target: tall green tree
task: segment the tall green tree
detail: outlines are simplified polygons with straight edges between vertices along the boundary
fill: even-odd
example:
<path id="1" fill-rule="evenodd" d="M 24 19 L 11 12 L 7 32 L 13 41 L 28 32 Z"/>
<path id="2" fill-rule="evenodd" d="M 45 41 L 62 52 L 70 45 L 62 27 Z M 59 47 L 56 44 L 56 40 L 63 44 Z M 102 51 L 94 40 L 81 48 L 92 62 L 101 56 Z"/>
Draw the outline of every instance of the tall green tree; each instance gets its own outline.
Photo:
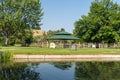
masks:
<path id="1" fill-rule="evenodd" d="M 117 42 L 120 38 L 119 35 L 120 37 L 120 15 L 119 17 L 120 13 L 120 6 L 116 3 L 115 3 L 111 0 L 94 0 L 96 1 L 92 2 L 90 7 L 90 11 L 87 16 L 82 16 L 79 20 L 75 22 L 75 28 L 73 34 L 79 37 L 80 37 L 83 42 L 89 42 L 102 43 L 100 42 L 107 43 L 113 43 Z"/>
<path id="2" fill-rule="evenodd" d="M 0 0 L 0 30 L 1 34 L 5 41 L 5 45 L 8 45 L 8 43 L 12 36 L 14 36 L 19 33 L 22 32 L 24 32 L 26 29 L 29 30 L 34 27 L 35 28 L 41 25 L 40 23 L 42 18 L 43 14 L 41 6 L 40 0 L 21 0 L 23 1 L 19 0 Z"/>
<path id="3" fill-rule="evenodd" d="M 29 26 L 33 29 L 40 29 L 40 25 L 43 25 L 39 22 L 41 22 L 43 14 L 41 6 L 40 0 L 25 0 L 24 3 L 24 7 L 22 8 L 23 16 L 21 17 L 23 17 L 25 22 L 28 24 L 29 24 Z"/>

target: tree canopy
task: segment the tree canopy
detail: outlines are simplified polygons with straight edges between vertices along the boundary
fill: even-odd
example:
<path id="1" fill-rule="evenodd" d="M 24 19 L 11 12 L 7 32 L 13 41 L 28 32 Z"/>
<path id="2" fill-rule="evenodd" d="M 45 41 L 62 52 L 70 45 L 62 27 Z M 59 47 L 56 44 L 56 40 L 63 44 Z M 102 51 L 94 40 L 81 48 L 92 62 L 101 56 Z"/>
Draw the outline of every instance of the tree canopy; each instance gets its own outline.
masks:
<path id="1" fill-rule="evenodd" d="M 34 28 L 34 29 L 39 27 L 41 25 L 41 21 L 43 14 L 41 6 L 40 0 L 21 0 L 23 1 L 19 0 L 0 0 L 0 28 L 1 36 L 3 37 L 5 41 L 5 45 L 8 45 L 8 43 L 11 38 L 12 37 L 18 35 L 18 33 L 22 32 L 20 33 L 22 33 L 26 31 L 26 29 L 28 30 L 32 28 Z"/>
<path id="2" fill-rule="evenodd" d="M 81 38 L 81 41 L 86 42 L 90 42 L 99 43 L 103 42 L 104 43 L 114 43 L 119 41 L 120 39 L 120 6 L 116 3 L 115 3 L 111 0 L 95 0 L 95 1 L 91 3 L 90 10 L 90 11 L 87 16 L 83 15 L 79 20 L 75 22 L 75 27 L 74 32 L 73 30 L 74 35 L 79 36 L 77 37 Z"/>

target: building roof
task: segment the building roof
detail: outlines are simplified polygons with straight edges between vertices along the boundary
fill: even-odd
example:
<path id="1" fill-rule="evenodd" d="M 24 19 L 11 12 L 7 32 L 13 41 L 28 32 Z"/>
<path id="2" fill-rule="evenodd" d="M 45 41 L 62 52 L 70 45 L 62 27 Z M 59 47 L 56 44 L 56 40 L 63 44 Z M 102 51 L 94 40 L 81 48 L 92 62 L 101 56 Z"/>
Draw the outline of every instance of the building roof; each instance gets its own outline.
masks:
<path id="1" fill-rule="evenodd" d="M 54 35 L 49 37 L 48 39 L 53 40 L 79 40 L 79 38 L 72 36 L 70 33 L 66 32 L 59 32 Z"/>

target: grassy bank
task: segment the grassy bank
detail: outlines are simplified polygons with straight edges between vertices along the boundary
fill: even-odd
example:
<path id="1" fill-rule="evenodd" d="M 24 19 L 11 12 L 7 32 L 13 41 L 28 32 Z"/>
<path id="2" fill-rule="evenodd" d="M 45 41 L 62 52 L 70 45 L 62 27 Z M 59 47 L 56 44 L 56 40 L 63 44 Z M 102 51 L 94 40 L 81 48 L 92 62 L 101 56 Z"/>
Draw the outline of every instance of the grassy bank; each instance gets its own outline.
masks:
<path id="1" fill-rule="evenodd" d="M 5 52 L 0 52 L 0 63 L 5 63 L 9 61 L 12 61 L 13 59 L 13 54 L 12 53 L 8 51 L 3 51 Z"/>
<path id="2" fill-rule="evenodd" d="M 42 54 L 40 55 L 44 54 L 42 55 L 51 54 L 57 55 L 60 54 L 60 55 L 67 54 L 69 55 L 74 54 L 120 54 L 120 49 L 106 48 L 98 48 L 100 49 L 92 48 L 80 48 L 76 50 L 72 50 L 67 48 L 54 48 L 56 49 L 46 48 L 32 47 L 2 47 L 0 50 L 0 51 L 4 51 L 2 52 L 7 51 L 8 51 L 15 54 Z"/>

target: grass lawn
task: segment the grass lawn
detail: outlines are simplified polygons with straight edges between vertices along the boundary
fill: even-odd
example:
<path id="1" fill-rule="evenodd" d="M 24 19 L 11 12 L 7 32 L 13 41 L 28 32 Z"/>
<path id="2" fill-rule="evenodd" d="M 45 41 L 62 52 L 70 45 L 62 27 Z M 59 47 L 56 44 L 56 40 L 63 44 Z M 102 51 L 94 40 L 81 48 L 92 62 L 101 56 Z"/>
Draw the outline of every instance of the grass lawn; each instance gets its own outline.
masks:
<path id="1" fill-rule="evenodd" d="M 67 48 L 54 48 L 56 49 L 46 48 L 32 47 L 2 47 L 1 46 L 0 51 L 9 51 L 15 54 L 42 54 L 40 55 L 44 54 L 43 55 L 49 54 L 50 55 L 54 54 L 55 55 L 60 55 L 58 54 L 62 55 L 66 54 L 64 55 L 69 54 L 67 55 L 76 54 L 120 54 L 120 49 L 108 48 L 97 48 L 99 49 L 93 48 L 80 48 L 76 50 L 72 50 Z"/>
<path id="2" fill-rule="evenodd" d="M 32 47 L 2 47 L 1 49 L 0 47 L 0 51 L 9 51 L 16 54 L 44 54 L 42 55 L 51 54 L 57 55 L 60 54 L 60 55 L 67 54 L 69 55 L 74 54 L 120 54 L 120 49 L 108 48 L 97 48 L 99 49 L 93 48 L 80 48 L 76 50 L 72 50 L 67 48 L 54 48 L 56 49 L 46 48 Z"/>

